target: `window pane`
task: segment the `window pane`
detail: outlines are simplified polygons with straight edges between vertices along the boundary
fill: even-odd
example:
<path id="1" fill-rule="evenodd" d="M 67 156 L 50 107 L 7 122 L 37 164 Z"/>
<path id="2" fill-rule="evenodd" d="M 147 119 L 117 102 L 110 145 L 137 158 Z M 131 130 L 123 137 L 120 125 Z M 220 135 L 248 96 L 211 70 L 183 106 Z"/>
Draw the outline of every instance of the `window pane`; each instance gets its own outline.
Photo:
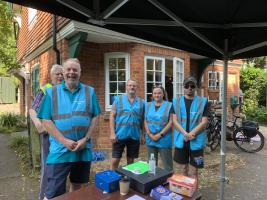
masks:
<path id="1" fill-rule="evenodd" d="M 118 71 L 118 81 L 126 81 L 126 77 L 125 70 L 122 70 Z"/>
<path id="2" fill-rule="evenodd" d="M 157 70 L 161 71 L 162 69 L 162 61 L 160 60 L 155 60 L 155 70 Z"/>
<path id="3" fill-rule="evenodd" d="M 125 87 L 126 89 L 126 82 L 119 82 L 118 85 L 118 91 L 119 89 L 118 93 L 125 93 L 126 91 Z"/>
<path id="4" fill-rule="evenodd" d="M 152 95 L 153 94 L 147 94 L 147 102 L 149 102 L 153 100 Z"/>
<path id="5" fill-rule="evenodd" d="M 117 71 L 110 71 L 109 74 L 110 72 L 109 76 L 109 80 L 112 81 L 117 81 Z"/>
<path id="6" fill-rule="evenodd" d="M 118 69 L 125 69 L 125 58 L 118 58 Z"/>
<path id="7" fill-rule="evenodd" d="M 161 82 L 162 81 L 161 77 L 162 79 L 161 74 L 163 73 L 159 72 L 155 72 L 155 81 L 157 82 Z"/>
<path id="8" fill-rule="evenodd" d="M 116 60 L 118 59 L 114 58 L 110 58 L 109 61 L 109 69 L 117 69 L 116 64 Z"/>
<path id="9" fill-rule="evenodd" d="M 147 93 L 152 93 L 152 91 L 153 83 L 147 83 Z"/>
<path id="10" fill-rule="evenodd" d="M 117 97 L 116 93 L 115 95 L 113 94 L 108 95 L 110 96 L 110 105 L 112 105 L 114 101 Z"/>
<path id="11" fill-rule="evenodd" d="M 147 81 L 153 81 L 153 71 L 147 71 Z"/>
<path id="12" fill-rule="evenodd" d="M 110 83 L 110 93 L 116 93 L 117 87 L 117 83 Z"/>
<path id="13" fill-rule="evenodd" d="M 147 70 L 153 70 L 153 60 L 151 59 L 147 59 Z"/>

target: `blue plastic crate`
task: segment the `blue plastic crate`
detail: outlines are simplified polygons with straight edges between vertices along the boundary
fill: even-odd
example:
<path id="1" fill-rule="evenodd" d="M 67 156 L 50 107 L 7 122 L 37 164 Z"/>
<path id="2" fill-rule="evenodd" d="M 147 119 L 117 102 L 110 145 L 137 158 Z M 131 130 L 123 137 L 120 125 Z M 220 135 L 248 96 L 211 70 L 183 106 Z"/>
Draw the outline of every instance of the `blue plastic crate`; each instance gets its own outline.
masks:
<path id="1" fill-rule="evenodd" d="M 107 170 L 105 171 L 104 171 L 96 173 L 95 178 L 95 186 L 100 189 L 107 192 L 113 192 L 119 190 L 119 181 L 121 177 L 122 176 L 112 170 Z"/>

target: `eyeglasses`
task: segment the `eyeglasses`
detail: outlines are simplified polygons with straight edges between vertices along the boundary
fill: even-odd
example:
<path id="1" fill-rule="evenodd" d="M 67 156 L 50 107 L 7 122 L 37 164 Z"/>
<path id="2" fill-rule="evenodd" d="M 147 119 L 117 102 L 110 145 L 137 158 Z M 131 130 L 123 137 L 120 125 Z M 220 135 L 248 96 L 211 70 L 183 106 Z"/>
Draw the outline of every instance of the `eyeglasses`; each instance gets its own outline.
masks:
<path id="1" fill-rule="evenodd" d="M 190 86 L 191 89 L 195 89 L 196 87 L 196 86 L 191 84 L 188 84 L 184 85 L 185 90 L 186 89 L 189 89 Z"/>

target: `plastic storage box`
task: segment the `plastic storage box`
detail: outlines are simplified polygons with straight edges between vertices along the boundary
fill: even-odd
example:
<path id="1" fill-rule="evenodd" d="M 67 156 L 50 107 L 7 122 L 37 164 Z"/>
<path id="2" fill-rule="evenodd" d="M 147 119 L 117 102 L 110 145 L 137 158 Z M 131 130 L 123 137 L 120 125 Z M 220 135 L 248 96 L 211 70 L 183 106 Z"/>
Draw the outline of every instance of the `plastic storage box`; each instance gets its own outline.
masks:
<path id="1" fill-rule="evenodd" d="M 119 181 L 121 177 L 122 176 L 112 170 L 107 170 L 105 171 L 104 171 L 96 173 L 95 178 L 95 186 L 100 189 L 109 193 L 112 192 L 119 190 Z"/>
<path id="2" fill-rule="evenodd" d="M 197 183 L 196 179 L 192 178 L 193 177 L 188 177 L 181 174 L 174 174 L 173 176 L 168 179 L 169 185 L 169 189 L 174 192 L 187 196 L 192 197 L 196 189 L 196 185 Z"/>

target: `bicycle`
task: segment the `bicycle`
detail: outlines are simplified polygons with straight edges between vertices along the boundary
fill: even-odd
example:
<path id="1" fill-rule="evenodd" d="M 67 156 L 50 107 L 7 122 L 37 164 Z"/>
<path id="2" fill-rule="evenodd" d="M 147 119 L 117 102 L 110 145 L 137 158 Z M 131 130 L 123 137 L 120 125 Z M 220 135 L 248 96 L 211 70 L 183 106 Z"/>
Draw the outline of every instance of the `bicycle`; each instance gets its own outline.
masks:
<path id="1" fill-rule="evenodd" d="M 260 151 L 264 147 L 265 139 L 263 135 L 259 130 L 259 126 L 257 122 L 249 121 L 243 121 L 240 126 L 238 126 L 237 121 L 238 118 L 242 118 L 243 117 L 237 115 L 233 115 L 233 121 L 228 121 L 227 129 L 226 134 L 226 140 L 229 141 L 234 141 L 234 144 L 241 150 L 245 152 L 252 153 L 254 153 Z M 209 144 L 208 146 L 210 147 L 211 151 L 214 151 L 220 143 L 221 137 L 221 115 L 219 114 L 214 114 L 216 113 L 212 114 L 215 119 L 211 119 L 211 123 L 216 123 L 212 126 L 211 124 L 208 128 L 207 136 Z M 229 123 L 233 123 L 230 126 Z"/>
<path id="2" fill-rule="evenodd" d="M 216 148 L 220 145 L 221 137 L 220 130 L 221 132 L 221 118 L 213 111 L 210 112 L 209 122 L 206 129 L 207 131 L 207 146 L 209 146 L 211 150 L 212 151 L 216 150 Z"/>

